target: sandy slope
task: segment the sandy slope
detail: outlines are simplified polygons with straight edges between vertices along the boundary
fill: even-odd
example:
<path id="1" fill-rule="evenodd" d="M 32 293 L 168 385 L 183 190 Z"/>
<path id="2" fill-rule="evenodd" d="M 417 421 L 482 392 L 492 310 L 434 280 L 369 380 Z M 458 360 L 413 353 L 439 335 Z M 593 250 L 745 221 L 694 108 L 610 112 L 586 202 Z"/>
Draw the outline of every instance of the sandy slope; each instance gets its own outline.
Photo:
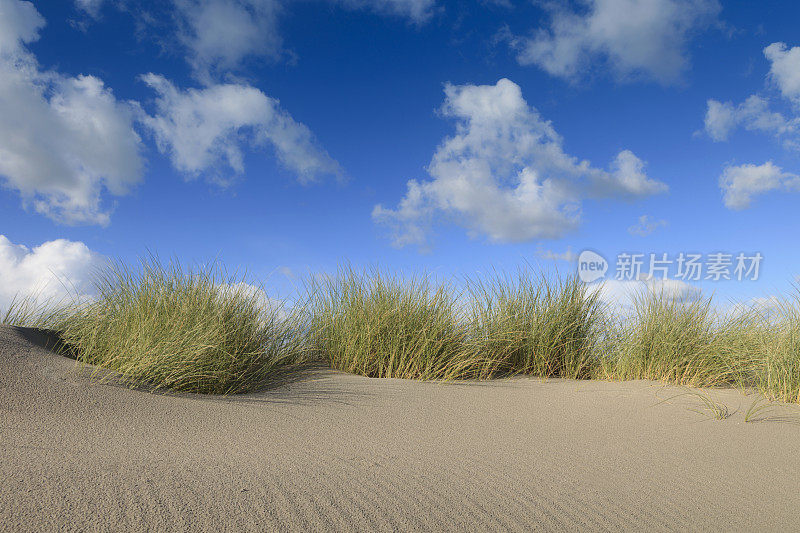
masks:
<path id="1" fill-rule="evenodd" d="M 563 530 L 794 529 L 800 524 L 800 426 L 776 422 L 744 423 L 742 411 L 725 421 L 707 420 L 686 408 L 700 404 L 686 396 L 655 406 L 660 400 L 682 392 L 647 382 L 607 383 L 516 379 L 483 383 L 443 384 L 362 378 L 326 370 L 313 370 L 301 380 L 247 397 L 226 398 L 155 394 L 94 382 L 74 362 L 33 345 L 45 339 L 31 331 L 0 329 L 0 529 L 17 530 L 325 530 Z M 713 396 L 744 412 L 752 400 L 735 391 L 716 391 Z"/>

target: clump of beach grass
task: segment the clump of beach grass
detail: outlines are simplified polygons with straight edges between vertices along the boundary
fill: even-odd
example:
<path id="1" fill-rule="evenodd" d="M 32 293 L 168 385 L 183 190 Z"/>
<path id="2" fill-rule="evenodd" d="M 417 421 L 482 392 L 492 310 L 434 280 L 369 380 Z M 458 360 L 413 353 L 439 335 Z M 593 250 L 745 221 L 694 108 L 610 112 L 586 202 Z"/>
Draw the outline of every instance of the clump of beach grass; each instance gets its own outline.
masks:
<path id="1" fill-rule="evenodd" d="M 176 262 L 165 265 L 153 257 L 142 261 L 139 268 L 131 269 L 118 262 L 95 274 L 96 299 L 74 309 L 70 317 L 60 327 L 61 336 L 80 361 L 115 371 L 122 380 L 132 386 L 144 386 L 194 393 L 227 394 L 246 392 L 263 387 L 271 376 L 290 365 L 299 363 L 306 353 L 302 339 L 302 318 L 296 313 L 285 314 L 283 309 L 266 304 L 261 291 L 237 278 L 225 277 L 218 267 L 185 268 Z"/>
<path id="2" fill-rule="evenodd" d="M 575 275 L 562 278 L 557 275 L 549 277 L 543 273 L 535 274 L 528 268 L 520 268 L 515 277 L 496 273 L 486 278 L 468 281 L 472 301 L 471 318 L 472 329 L 471 336 L 477 350 L 496 362 L 495 367 L 498 373 L 518 373 L 542 377 L 587 378 L 593 375 L 606 319 L 604 307 L 597 291 L 592 291 Z"/>
<path id="3" fill-rule="evenodd" d="M 632 312 L 619 318 L 609 332 L 610 352 L 604 363 L 604 375 L 614 379 L 646 379 L 697 387 L 709 387 L 737 383 L 740 371 L 741 346 L 735 344 L 741 340 L 741 328 L 746 326 L 740 317 L 726 319 L 717 315 L 711 305 L 711 298 L 700 296 L 687 299 L 662 291 L 655 292 L 646 289 L 633 294 Z"/>
<path id="4" fill-rule="evenodd" d="M 176 262 L 165 265 L 151 257 L 132 270 L 121 263 L 110 263 L 95 273 L 94 299 L 45 299 L 36 295 L 15 299 L 0 317 L 0 324 L 52 330 L 78 360 L 115 371 L 126 383 L 193 392 L 227 394 L 250 391 L 266 385 L 270 377 L 316 355 L 336 369 L 367 376 L 420 379 L 483 379 L 514 374 L 578 379 L 653 380 L 691 387 L 735 386 L 743 391 L 755 388 L 768 401 L 800 403 L 800 287 L 789 297 L 734 308 L 735 312 L 719 314 L 709 298 L 697 294 L 688 299 L 642 287 L 628 313 L 602 303 L 602 288 L 582 283 L 575 275 L 562 277 L 522 268 L 515 275 L 497 274 L 467 280 L 463 293 L 450 283 L 438 283 L 425 274 L 405 278 L 375 269 L 359 272 L 345 265 L 334 276 L 309 278 L 307 299 L 287 312 L 282 302 L 270 301 L 260 289 L 223 273 L 219 267 L 186 269 Z"/>
<path id="5" fill-rule="evenodd" d="M 754 353 L 751 361 L 747 368 L 748 378 L 759 391 L 768 399 L 784 402 L 800 403 L 800 287 L 796 286 L 793 295 L 774 300 L 770 306 L 758 309 L 759 324 L 750 331 Z"/>
<path id="6" fill-rule="evenodd" d="M 469 342 L 468 329 L 451 286 L 446 284 L 436 286 L 428 276 L 408 277 L 389 275 L 377 269 L 359 272 L 348 266 L 341 266 L 335 276 L 312 280 L 308 287 L 311 318 L 310 341 L 315 353 L 335 369 L 370 377 L 437 379 L 441 380 L 490 377 L 493 370 Z"/>

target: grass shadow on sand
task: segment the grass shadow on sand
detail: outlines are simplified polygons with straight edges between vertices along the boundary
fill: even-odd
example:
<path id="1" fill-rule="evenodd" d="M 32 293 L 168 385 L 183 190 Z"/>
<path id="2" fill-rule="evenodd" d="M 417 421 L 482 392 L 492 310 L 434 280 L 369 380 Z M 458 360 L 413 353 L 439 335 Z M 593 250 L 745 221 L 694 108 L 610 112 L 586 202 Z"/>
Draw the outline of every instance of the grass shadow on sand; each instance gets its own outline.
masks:
<path id="1" fill-rule="evenodd" d="M 76 355 L 69 345 L 65 343 L 59 332 L 54 330 L 29 327 L 14 326 L 10 326 L 12 330 L 16 331 L 23 339 L 36 346 L 74 360 L 78 359 Z"/>

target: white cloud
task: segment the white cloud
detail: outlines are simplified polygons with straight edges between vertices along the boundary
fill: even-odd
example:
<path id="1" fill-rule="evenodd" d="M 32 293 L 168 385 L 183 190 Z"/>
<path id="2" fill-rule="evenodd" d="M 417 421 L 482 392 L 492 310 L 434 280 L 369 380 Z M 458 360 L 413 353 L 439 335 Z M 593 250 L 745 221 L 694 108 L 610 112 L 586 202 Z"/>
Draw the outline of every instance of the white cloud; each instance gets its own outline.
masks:
<path id="1" fill-rule="evenodd" d="M 67 76 L 54 72 L 41 70 L 35 57 L 27 49 L 25 45 L 38 39 L 38 33 L 45 22 L 30 3 L 13 0 L 0 0 L 0 178 L 5 186 L 19 192 L 26 205 L 57 221 L 70 224 L 83 223 L 108 224 L 110 211 L 102 202 L 103 191 L 122 196 L 141 179 L 143 164 L 140 154 L 141 140 L 133 128 L 135 106 L 117 101 L 110 89 L 94 76 Z"/>
<path id="2" fill-rule="evenodd" d="M 730 135 L 737 127 L 741 126 L 750 131 L 759 131 L 779 136 L 795 133 L 800 129 L 800 118 L 788 119 L 781 114 L 770 110 L 768 101 L 762 97 L 755 95 L 751 95 L 742 103 L 737 106 L 730 102 L 723 103 L 713 99 L 708 100 L 705 121 L 705 129 L 708 135 L 715 141 L 727 141 Z"/>
<path id="3" fill-rule="evenodd" d="M 563 261 L 571 263 L 578 261 L 578 254 L 574 253 L 571 247 L 568 247 L 567 250 L 561 253 L 555 252 L 551 250 L 537 250 L 536 255 L 541 258 L 546 260 L 559 261 Z"/>
<path id="4" fill-rule="evenodd" d="M 659 228 L 668 226 L 666 220 L 657 220 L 648 215 L 643 215 L 638 218 L 638 220 L 636 224 L 628 228 L 628 234 L 644 237 L 650 235 Z"/>
<path id="5" fill-rule="evenodd" d="M 41 303 L 57 304 L 75 298 L 86 298 L 92 295 L 91 273 L 106 260 L 102 256 L 92 251 L 83 243 L 60 239 L 46 242 L 31 249 L 25 246 L 12 243 L 6 236 L 0 234 L 0 311 L 0 315 L 9 307 L 14 298 L 35 298 Z"/>
<path id="6" fill-rule="evenodd" d="M 97 17 L 104 2 L 104 0 L 74 0 L 75 4 L 78 9 L 83 11 L 89 15 L 93 17 Z"/>
<path id="7" fill-rule="evenodd" d="M 771 63 L 770 74 L 773 80 L 777 85 L 784 97 L 795 101 L 795 103 L 800 104 L 800 47 L 787 48 L 786 44 L 781 42 L 777 42 L 771 44 L 764 49 L 764 53 L 766 57 Z"/>
<path id="8" fill-rule="evenodd" d="M 262 286 L 241 281 L 232 284 L 224 283 L 217 284 L 223 294 L 227 296 L 242 296 L 249 299 L 253 299 L 258 307 L 264 310 L 270 318 L 276 318 L 280 320 L 287 318 L 289 309 L 287 309 L 287 305 L 281 300 L 270 298 Z"/>
<path id="9" fill-rule="evenodd" d="M 723 317 L 733 320 L 740 319 L 748 317 L 766 321 L 766 323 L 779 326 L 788 314 L 794 314 L 796 317 L 797 301 L 791 296 L 777 295 L 770 295 L 751 298 L 744 301 L 732 301 L 727 303 L 720 311 Z"/>
<path id="10" fill-rule="evenodd" d="M 282 51 L 282 39 L 278 30 L 278 18 L 282 9 L 281 1 L 273 0 L 174 0 L 179 24 L 178 38 L 190 52 L 187 59 L 194 69 L 197 76 L 205 82 L 210 82 L 212 74 L 238 68 L 243 60 L 248 56 L 252 56 L 277 59 Z"/>
<path id="11" fill-rule="evenodd" d="M 521 64 L 536 64 L 552 75 L 570 79 L 582 78 L 594 62 L 603 61 L 623 80 L 633 77 L 648 77 L 663 83 L 677 82 L 688 65 L 687 44 L 693 33 L 713 22 L 721 9 L 717 0 L 581 0 L 581 10 L 573 11 L 561 3 L 550 2 L 544 4 L 550 12 L 551 20 L 549 28 L 536 30 L 530 37 L 515 37 L 511 39 L 512 46 L 518 50 L 518 59 Z"/>
<path id="12" fill-rule="evenodd" d="M 297 277 L 293 270 L 289 267 L 284 265 L 285 266 L 280 266 L 277 268 L 277 272 L 281 274 L 283 276 L 291 279 L 295 279 Z"/>
<path id="13" fill-rule="evenodd" d="M 388 14 L 405 17 L 416 23 L 424 23 L 431 17 L 436 0 L 333 0 L 351 8 L 369 8 L 379 13 Z"/>
<path id="14" fill-rule="evenodd" d="M 633 199 L 666 191 L 666 185 L 647 177 L 643 172 L 643 162 L 628 150 L 619 153 L 607 171 L 592 167 L 588 161 L 581 161 L 563 152 L 561 136 L 523 99 L 520 87 L 507 79 L 502 79 L 495 85 L 445 86 L 446 99 L 442 111 L 445 116 L 456 120 L 456 134 L 445 139 L 435 153 L 428 167 L 432 181 L 409 181 L 407 193 L 395 210 L 378 205 L 373 210 L 373 219 L 392 228 L 396 247 L 412 244 L 425 246 L 433 218 L 438 212 L 463 225 L 473 234 L 484 234 L 493 242 L 519 242 L 542 238 L 558 238 L 579 226 L 581 200 L 588 198 L 612 198 Z"/>
<path id="15" fill-rule="evenodd" d="M 290 2 L 283 0 L 173 0 L 178 28 L 178 39 L 188 52 L 187 60 L 193 68 L 196 77 L 202 82 L 208 84 L 227 72 L 236 70 L 249 58 L 277 60 L 286 54 L 279 26 L 280 18 Z M 425 23 L 432 14 L 435 0 L 327 0 L 350 9 L 370 9 L 380 14 L 404 17 L 417 24 Z"/>
<path id="16" fill-rule="evenodd" d="M 142 117 L 144 124 L 152 130 L 160 150 L 170 155 L 173 165 L 180 171 L 194 176 L 203 173 L 216 173 L 216 179 L 224 182 L 226 169 L 240 175 L 244 170 L 244 156 L 241 145 L 260 146 L 271 145 L 282 164 L 297 175 L 301 182 L 310 182 L 325 174 L 340 174 L 339 166 L 324 150 L 318 147 L 313 135 L 305 125 L 297 122 L 279 106 L 279 102 L 253 87 L 234 84 L 219 84 L 200 89 L 180 90 L 162 76 L 151 73 L 143 76 L 143 80 L 158 93 L 155 115 Z"/>
<path id="17" fill-rule="evenodd" d="M 737 128 L 742 127 L 750 131 L 759 131 L 783 140 L 785 148 L 800 151 L 800 94 L 800 46 L 788 49 L 784 43 L 772 43 L 763 50 L 765 57 L 771 62 L 770 77 L 780 90 L 783 97 L 790 103 L 789 116 L 772 110 L 771 106 L 782 103 L 777 99 L 769 98 L 755 94 L 748 97 L 743 103 L 736 105 L 731 102 L 721 102 L 714 99 L 708 99 L 705 120 L 705 131 L 715 141 L 726 141 Z"/>
<path id="18" fill-rule="evenodd" d="M 770 99 L 757 95 L 752 95 L 739 105 L 728 102 L 723 103 L 709 99 L 705 120 L 705 130 L 714 141 L 725 141 L 737 127 L 769 134 L 783 141 L 783 146 L 790 150 L 800 150 L 800 47 L 788 48 L 785 43 L 775 42 L 762 50 L 770 63 L 770 78 L 780 90 L 781 95 L 789 105 L 789 116 L 771 110 L 771 105 L 782 103 L 776 99 Z M 744 209 L 749 208 L 754 196 L 772 191 L 800 191 L 800 176 L 784 171 L 769 161 L 761 165 L 745 164 L 736 166 L 730 165 L 725 168 L 719 182 L 724 194 L 724 204 L 731 209 Z"/>
<path id="19" fill-rule="evenodd" d="M 709 136 L 715 141 L 722 141 L 727 140 L 731 132 L 736 126 L 737 122 L 736 111 L 733 105 L 729 102 L 725 103 L 720 102 L 710 98 L 707 102 L 707 110 L 705 120 L 705 129 Z"/>
<path id="20" fill-rule="evenodd" d="M 726 166 L 720 179 L 720 186 L 724 194 L 724 202 L 727 208 L 739 210 L 750 207 L 753 196 L 776 190 L 800 190 L 800 176 L 785 172 L 779 167 L 769 161 L 761 165 L 746 164 L 737 166 Z"/>
<path id="21" fill-rule="evenodd" d="M 4 57 L 17 54 L 23 52 L 23 44 L 38 40 L 39 32 L 45 25 L 45 21 L 30 1 L 2 0 L 0 4 L 0 53 Z"/>
<path id="22" fill-rule="evenodd" d="M 661 296 L 681 302 L 690 303 L 696 301 L 702 297 L 702 292 L 700 288 L 681 280 L 665 279 L 644 279 L 631 281 L 607 280 L 589 286 L 600 292 L 600 300 L 609 306 L 611 310 L 623 314 L 632 311 L 637 298 L 647 295 Z"/>
<path id="23" fill-rule="evenodd" d="M 281 17 L 293 6 L 291 0 L 163 0 L 159 2 L 147 2 L 143 0 L 115 0 L 110 3 L 135 15 L 139 27 L 155 36 L 163 47 L 171 51 L 177 47 L 183 53 L 197 80 L 209 86 L 221 80 L 230 81 L 231 75 L 240 71 L 251 61 L 277 61 L 284 58 L 294 58 L 294 53 L 285 49 L 280 27 Z M 367 9 L 381 15 L 405 18 L 418 26 L 427 22 L 435 12 L 437 0 L 323 0 L 329 4 L 348 9 Z M 97 19 L 106 0 L 73 0 L 76 8 Z"/>

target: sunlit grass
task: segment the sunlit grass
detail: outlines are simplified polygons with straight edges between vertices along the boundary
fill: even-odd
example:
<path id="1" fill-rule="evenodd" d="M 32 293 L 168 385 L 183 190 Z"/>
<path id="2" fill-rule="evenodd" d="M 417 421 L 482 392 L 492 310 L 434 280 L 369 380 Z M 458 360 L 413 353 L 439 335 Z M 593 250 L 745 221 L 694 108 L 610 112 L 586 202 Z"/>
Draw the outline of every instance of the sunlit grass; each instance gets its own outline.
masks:
<path id="1" fill-rule="evenodd" d="M 302 320 L 297 316 L 283 317 L 280 310 L 266 304 L 258 291 L 223 276 L 218 268 L 187 269 L 176 263 L 165 265 L 154 259 L 147 259 L 136 270 L 117 263 L 98 274 L 95 280 L 96 300 L 73 309 L 72 315 L 60 328 L 61 336 L 80 361 L 115 371 L 125 383 L 187 392 L 225 394 L 244 392 L 262 387 L 275 371 L 302 360 L 305 349 L 301 338 Z"/>
<path id="2" fill-rule="evenodd" d="M 596 291 L 591 291 L 574 275 L 564 278 L 536 274 L 526 267 L 518 271 L 515 277 L 496 273 L 488 278 L 468 281 L 471 298 L 471 337 L 478 351 L 495 361 L 498 373 L 518 373 L 544 377 L 586 378 L 592 375 L 598 356 L 598 344 L 605 321 L 603 307 Z"/>
<path id="3" fill-rule="evenodd" d="M 332 368 L 371 377 L 383 377 L 429 379 L 452 379 L 489 377 L 493 371 L 491 364 L 469 343 L 469 329 L 464 320 L 452 288 L 448 285 L 435 286 L 428 277 L 410 277 L 392 276 L 375 269 L 361 273 L 348 266 L 342 266 L 336 275 L 312 281 L 309 288 L 311 326 L 310 341 L 315 354 L 324 359 Z"/>
<path id="4" fill-rule="evenodd" d="M 634 295 L 631 315 L 619 317 L 610 331 L 610 353 L 605 362 L 605 373 L 610 377 L 626 380 L 633 379 L 645 379 L 663 381 L 681 385 L 705 387 L 731 383 L 735 375 L 735 362 L 726 342 L 735 324 L 721 322 L 713 311 L 710 298 L 702 298 L 686 301 L 664 292 L 642 291 Z"/>
<path id="5" fill-rule="evenodd" d="M 777 300 L 773 307 L 757 310 L 758 324 L 743 334 L 749 336 L 752 353 L 745 370 L 747 377 L 760 392 L 769 399 L 778 401 L 800 403 L 800 287 L 795 287 L 794 294 Z"/>
<path id="6" fill-rule="evenodd" d="M 40 298 L 37 294 L 15 297 L 5 310 L 0 309 L 0 325 L 57 330 L 63 328 L 74 312 L 76 304 L 68 299 L 55 300 L 51 298 Z"/>
<path id="7" fill-rule="evenodd" d="M 603 303 L 597 286 L 586 286 L 575 276 L 539 273 L 526 266 L 513 275 L 495 272 L 466 280 L 462 286 L 423 275 L 406 277 L 377 270 L 359 271 L 344 265 L 335 275 L 309 277 L 306 298 L 292 307 L 266 299 L 263 292 L 223 274 L 220 268 L 185 269 L 176 263 L 165 265 L 150 257 L 133 270 L 117 262 L 96 275 L 94 301 L 46 302 L 31 297 L 18 299 L 0 315 L 3 324 L 56 330 L 79 360 L 116 371 L 123 381 L 183 391 L 226 394 L 254 390 L 269 382 L 271 376 L 315 355 L 332 368 L 365 376 L 441 380 L 493 378 L 517 374 L 578 379 L 651 380 L 692 387 L 729 386 L 756 390 L 770 401 L 800 403 L 800 290 L 768 307 L 739 307 L 736 313 L 718 314 L 708 296 L 688 300 L 646 290 L 638 293 L 626 313 Z"/>

